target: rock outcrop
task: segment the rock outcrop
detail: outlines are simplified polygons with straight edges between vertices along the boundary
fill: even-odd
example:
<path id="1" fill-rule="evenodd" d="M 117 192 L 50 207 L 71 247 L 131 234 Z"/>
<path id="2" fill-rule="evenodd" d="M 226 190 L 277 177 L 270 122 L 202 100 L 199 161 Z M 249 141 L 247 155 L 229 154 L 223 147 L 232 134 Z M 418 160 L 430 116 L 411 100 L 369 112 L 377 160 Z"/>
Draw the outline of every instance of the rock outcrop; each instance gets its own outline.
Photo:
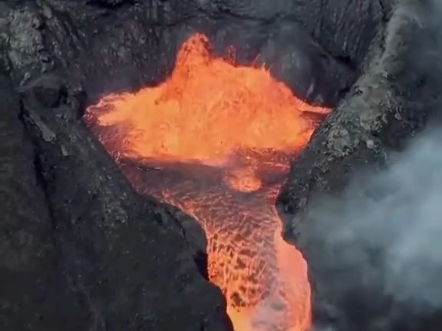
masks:
<path id="1" fill-rule="evenodd" d="M 378 47 L 370 55 L 361 75 L 347 95 L 316 131 L 308 145 L 293 165 L 287 182 L 279 194 L 277 206 L 284 223 L 286 239 L 296 244 L 309 262 L 310 277 L 315 295 L 314 302 L 314 318 L 318 325 L 335 325 L 338 330 L 418 330 L 427 329 L 436 330 L 440 328 L 440 312 L 423 317 L 419 314 L 413 316 L 411 307 L 403 307 L 382 292 L 382 284 L 367 284 L 363 274 L 348 263 L 346 254 L 353 249 L 365 249 L 360 242 L 360 247 L 330 242 L 326 229 L 332 227 L 325 215 L 318 217 L 312 216 L 312 211 L 318 207 L 324 196 L 339 196 L 360 171 L 375 171 L 388 167 L 399 153 L 425 128 L 440 122 L 441 102 L 442 62 L 439 56 L 442 48 L 441 4 L 437 1 L 400 1 L 396 7 L 384 33 L 378 37 Z M 384 259 L 383 252 L 368 252 L 376 261 Z M 363 192 L 364 186 L 352 193 L 371 198 L 373 193 Z M 379 273 L 384 272 L 381 266 L 374 268 Z"/>

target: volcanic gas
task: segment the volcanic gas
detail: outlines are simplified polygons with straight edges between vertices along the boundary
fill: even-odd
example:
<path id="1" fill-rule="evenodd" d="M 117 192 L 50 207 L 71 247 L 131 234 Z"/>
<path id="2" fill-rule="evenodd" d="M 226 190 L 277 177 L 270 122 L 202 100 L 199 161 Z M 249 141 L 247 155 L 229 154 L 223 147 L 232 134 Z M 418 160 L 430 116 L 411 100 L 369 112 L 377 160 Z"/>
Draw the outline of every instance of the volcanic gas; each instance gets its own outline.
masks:
<path id="1" fill-rule="evenodd" d="M 265 67 L 235 65 L 234 60 L 213 55 L 205 35 L 195 34 L 184 43 L 177 55 L 175 67 L 169 78 L 158 86 L 144 88 L 134 93 L 110 94 L 86 110 L 85 121 L 115 160 L 137 191 L 179 208 L 197 220 L 206 233 L 209 280 L 219 286 L 227 300 L 227 310 L 236 331 L 305 331 L 310 325 L 311 316 L 310 288 L 307 277 L 307 264 L 295 247 L 288 244 L 281 237 L 282 226 L 274 207 L 275 196 L 288 172 L 290 162 L 306 145 L 316 125 L 309 114 L 327 114 L 329 109 L 310 105 L 297 98 L 287 86 L 273 78 Z"/>

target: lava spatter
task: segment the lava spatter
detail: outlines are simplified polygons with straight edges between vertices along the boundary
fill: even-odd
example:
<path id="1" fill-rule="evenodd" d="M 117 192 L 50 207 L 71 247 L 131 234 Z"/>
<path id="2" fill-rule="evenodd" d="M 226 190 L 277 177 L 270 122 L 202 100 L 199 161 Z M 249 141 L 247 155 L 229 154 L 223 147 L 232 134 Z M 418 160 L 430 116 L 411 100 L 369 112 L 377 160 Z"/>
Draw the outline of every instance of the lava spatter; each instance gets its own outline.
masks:
<path id="1" fill-rule="evenodd" d="M 274 207 L 275 194 L 283 183 L 291 160 L 307 143 L 315 127 L 304 114 L 311 113 L 327 114 L 329 109 L 309 105 L 295 97 L 287 86 L 275 80 L 266 69 L 234 65 L 233 61 L 215 57 L 209 51 L 208 40 L 204 35 L 196 34 L 184 43 L 177 56 L 175 68 L 168 79 L 159 86 L 143 88 L 139 92 L 107 95 L 86 111 L 85 120 L 120 166 L 136 190 L 182 209 L 197 220 L 205 231 L 208 242 L 208 257 L 209 279 L 220 287 L 226 297 L 228 312 L 236 331 L 305 331 L 310 325 L 310 288 L 307 278 L 307 265 L 299 252 L 281 238 L 281 225 Z M 129 166 L 121 160 L 133 159 L 145 169 Z"/>

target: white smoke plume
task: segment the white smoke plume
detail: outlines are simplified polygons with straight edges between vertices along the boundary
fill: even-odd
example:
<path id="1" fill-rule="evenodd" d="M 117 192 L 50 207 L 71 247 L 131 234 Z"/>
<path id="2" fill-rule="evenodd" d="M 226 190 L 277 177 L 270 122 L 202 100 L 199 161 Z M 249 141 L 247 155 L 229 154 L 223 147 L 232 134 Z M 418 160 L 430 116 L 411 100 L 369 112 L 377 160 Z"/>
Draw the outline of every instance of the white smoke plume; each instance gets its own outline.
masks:
<path id="1" fill-rule="evenodd" d="M 343 193 L 338 195 L 317 197 L 313 203 L 309 202 L 309 209 L 304 221 L 299 226 L 300 237 L 298 241 L 300 247 L 309 246 L 309 266 L 320 279 L 314 285 L 317 295 L 323 295 L 324 307 L 320 307 L 321 313 L 325 310 L 330 321 L 314 329 L 323 331 L 396 330 L 398 324 L 407 322 L 408 315 L 415 323 L 420 315 L 427 317 L 436 312 L 442 313 L 442 132 L 434 126 L 412 140 L 412 144 L 403 152 L 389 155 L 386 168 L 381 171 L 360 170 Z M 398 82 L 398 88 L 408 93 L 403 102 L 408 105 L 415 104 L 417 109 L 432 108 L 433 120 L 441 115 L 440 99 L 440 88 L 442 81 L 442 0 L 402 0 L 388 27 L 385 42 L 389 60 L 382 63 L 386 73 L 398 62 L 398 58 L 405 54 L 407 77 L 419 76 L 425 78 L 428 88 L 419 92 L 407 90 L 407 83 Z M 410 32 L 419 38 L 400 37 L 406 21 L 413 21 L 416 27 Z M 410 41 L 414 40 L 412 49 L 400 55 L 398 50 Z M 334 328 L 333 322 L 339 320 L 338 327 Z M 421 330 L 412 326 L 408 330 Z M 358 317 L 346 318 L 351 314 Z M 366 302 L 359 306 L 357 302 Z"/>
<path id="2" fill-rule="evenodd" d="M 395 156 L 388 168 L 379 172 L 360 173 L 340 196 L 325 196 L 317 200 L 309 212 L 307 222 L 314 222 L 302 236 L 310 241 L 310 261 L 314 262 L 311 266 L 322 279 L 316 286 L 316 291 L 328 298 L 321 303 L 329 313 L 330 322 L 321 321 L 314 331 L 368 330 L 397 331 L 398 324 L 419 323 L 423 318 L 432 319 L 442 312 L 442 132 L 430 131 L 417 138 L 407 150 Z M 405 330 L 421 330 L 421 328 L 410 327 Z M 336 325 L 334 320 L 341 320 Z"/>
<path id="3" fill-rule="evenodd" d="M 350 268 L 359 270 L 355 275 L 356 279 L 342 279 L 342 287 L 360 284 L 382 286 L 384 292 L 396 301 L 409 303 L 408 306 L 416 310 L 423 309 L 442 309 L 442 135 L 437 132 L 430 132 L 419 138 L 385 170 L 375 174 L 365 174 L 354 180 L 345 192 L 340 197 L 329 197 L 321 199 L 310 212 L 310 217 L 319 223 L 315 231 L 320 231 L 331 262 L 340 264 L 343 270 Z"/>

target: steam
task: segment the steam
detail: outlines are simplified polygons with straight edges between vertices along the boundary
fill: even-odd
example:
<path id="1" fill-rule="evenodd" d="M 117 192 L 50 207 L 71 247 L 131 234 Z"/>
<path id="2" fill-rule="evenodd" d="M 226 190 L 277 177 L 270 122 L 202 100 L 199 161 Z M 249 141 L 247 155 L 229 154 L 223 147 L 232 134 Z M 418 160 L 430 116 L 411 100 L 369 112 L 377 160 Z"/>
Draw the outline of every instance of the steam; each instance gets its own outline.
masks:
<path id="1" fill-rule="evenodd" d="M 337 330 L 391 330 L 401 323 L 407 326 L 407 317 L 428 317 L 435 312 L 442 312 L 442 134 L 433 128 L 417 137 L 407 149 L 399 154 L 390 154 L 387 168 L 379 172 L 365 170 L 358 173 L 344 192 L 338 196 L 319 197 L 311 204 L 306 218 L 298 228 L 302 235 L 298 241 L 299 247 L 308 247 L 309 268 L 316 276 L 314 285 L 318 295 L 323 295 L 324 300 L 317 298 L 316 303 L 320 302 L 319 314 L 325 312 L 326 318 L 331 320 L 321 331 L 334 330 L 333 321 L 339 321 Z M 442 1 L 423 1 L 404 0 L 390 22 L 387 31 L 385 41 L 387 51 L 394 60 L 381 62 L 387 72 L 399 62 L 400 49 L 410 41 L 410 35 L 402 40 L 401 34 L 406 30 L 405 21 L 412 22 L 416 27 L 411 33 L 418 36 L 415 47 L 406 52 L 406 73 L 409 77 L 421 75 L 427 79 L 427 87 L 419 91 L 407 91 L 408 85 L 399 81 L 396 85 L 411 95 L 404 103 L 408 105 L 415 104 L 414 110 L 440 106 L 441 65 Z M 441 114 L 439 109 L 433 115 Z M 358 317 L 349 317 L 350 313 Z"/>
<path id="2" fill-rule="evenodd" d="M 316 285 L 329 292 L 326 296 L 337 301 L 327 303 L 342 310 L 346 310 L 343 305 L 346 296 L 358 293 L 365 298 L 368 306 L 375 306 L 376 323 L 389 323 L 396 317 L 404 321 L 404 314 L 420 315 L 442 310 L 442 134 L 434 131 L 426 134 L 416 140 L 404 153 L 396 157 L 389 168 L 379 173 L 366 173 L 358 176 L 340 197 L 324 197 L 317 201 L 309 213 L 309 221 L 315 224 L 314 229 L 310 227 L 311 234 L 305 234 L 305 238 L 313 239 L 318 248 L 317 254 L 309 258 L 315 268 L 327 278 L 326 283 Z M 390 306 L 386 307 L 380 300 L 381 296 L 390 300 Z M 347 310 L 335 314 L 347 314 Z M 388 326 L 379 330 L 389 330 Z M 397 307 L 394 313 L 391 307 Z"/>
<path id="3" fill-rule="evenodd" d="M 312 210 L 312 217 L 321 221 L 321 228 L 327 232 L 326 241 L 333 247 L 344 244 L 352 249 L 343 251 L 340 259 L 343 263 L 357 266 L 365 270 L 364 274 L 367 278 L 381 276 L 372 269 L 374 264 L 368 262 L 373 254 L 384 259 L 385 273 L 385 290 L 400 300 L 410 300 L 419 305 L 428 305 L 434 307 L 442 307 L 442 277 L 433 277 L 442 272 L 442 136 L 434 132 L 418 139 L 404 154 L 399 156 L 389 168 L 381 173 L 368 175 L 362 180 L 355 180 L 340 198 L 323 200 L 320 207 Z"/>

